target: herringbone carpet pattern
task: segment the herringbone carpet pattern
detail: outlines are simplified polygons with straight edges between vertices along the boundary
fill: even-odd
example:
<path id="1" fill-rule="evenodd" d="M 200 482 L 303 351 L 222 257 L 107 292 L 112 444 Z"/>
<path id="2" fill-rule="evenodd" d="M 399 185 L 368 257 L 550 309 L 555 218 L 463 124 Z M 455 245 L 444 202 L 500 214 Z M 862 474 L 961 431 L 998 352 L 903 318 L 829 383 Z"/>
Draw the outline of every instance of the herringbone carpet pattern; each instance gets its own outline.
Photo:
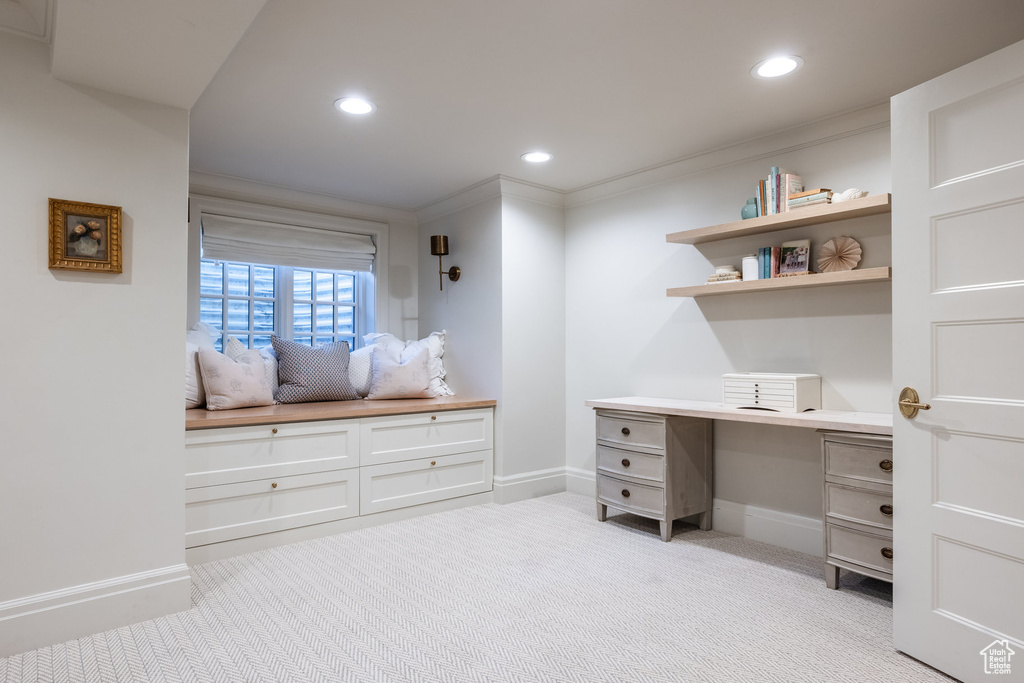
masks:
<path id="1" fill-rule="evenodd" d="M 753 541 L 679 526 L 671 544 L 659 541 L 656 523 L 624 515 L 596 522 L 592 498 L 563 494 L 507 505 L 483 505 L 365 529 L 194 567 L 192 610 L 0 660 L 0 681 L 242 681 L 524 681 L 634 682 L 719 681 L 880 683 L 949 680 L 891 649 L 891 598 L 887 584 L 848 575 L 841 591 L 826 590 L 818 559 Z"/>

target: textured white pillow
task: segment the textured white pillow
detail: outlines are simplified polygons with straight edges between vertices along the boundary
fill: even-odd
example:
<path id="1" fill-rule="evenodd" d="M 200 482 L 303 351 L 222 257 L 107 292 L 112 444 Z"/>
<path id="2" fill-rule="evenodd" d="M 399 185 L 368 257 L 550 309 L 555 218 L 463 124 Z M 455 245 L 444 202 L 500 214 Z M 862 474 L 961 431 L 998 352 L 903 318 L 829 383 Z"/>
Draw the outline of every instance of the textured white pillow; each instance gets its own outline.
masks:
<path id="1" fill-rule="evenodd" d="M 266 347 L 260 350 L 260 354 L 264 361 L 265 367 L 265 373 L 268 384 L 275 399 L 276 399 L 279 386 L 278 369 L 278 363 L 276 355 L 271 347 Z M 234 336 L 228 336 L 224 349 L 224 353 L 229 359 L 236 360 L 240 355 L 248 350 L 247 346 Z"/>
<path id="2" fill-rule="evenodd" d="M 218 352 L 214 349 L 200 348 L 198 352 L 199 363 L 206 392 L 206 402 L 207 410 L 222 410 L 267 405 L 272 405 L 274 401 L 266 376 L 263 358 L 257 350 L 247 350 L 234 360 Z"/>
<path id="3" fill-rule="evenodd" d="M 429 388 L 429 351 L 424 349 L 404 362 L 398 362 L 384 349 L 374 349 L 372 353 L 372 383 L 366 399 L 433 398 L 434 394 Z"/>
<path id="4" fill-rule="evenodd" d="M 389 333 L 372 333 L 364 336 L 364 342 L 375 344 L 396 362 L 400 363 L 416 355 L 425 348 L 429 351 L 428 370 L 430 374 L 429 387 L 433 396 L 447 396 L 455 394 L 443 380 L 446 374 L 442 360 L 446 335 L 446 330 L 439 332 L 433 332 L 426 338 L 416 341 L 404 342 Z"/>
<path id="5" fill-rule="evenodd" d="M 185 359 L 185 405 L 186 409 L 202 407 L 205 402 L 205 393 L 199 368 L 197 354 L 199 348 L 215 348 L 214 335 L 218 332 L 206 323 L 198 322 L 186 334 Z"/>
<path id="6" fill-rule="evenodd" d="M 348 370 L 351 383 L 359 396 L 365 398 L 369 392 L 371 384 L 372 374 L 372 353 L 376 345 L 369 345 L 350 353 Z"/>

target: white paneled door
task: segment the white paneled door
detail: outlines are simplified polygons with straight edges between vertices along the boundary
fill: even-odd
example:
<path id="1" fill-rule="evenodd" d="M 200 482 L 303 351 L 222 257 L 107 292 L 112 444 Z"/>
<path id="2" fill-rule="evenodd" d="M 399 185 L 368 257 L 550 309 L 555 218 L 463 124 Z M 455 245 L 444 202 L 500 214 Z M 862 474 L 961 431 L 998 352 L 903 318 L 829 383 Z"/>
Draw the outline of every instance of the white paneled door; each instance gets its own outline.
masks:
<path id="1" fill-rule="evenodd" d="M 909 418 L 896 411 L 894 434 L 894 635 L 896 648 L 964 681 L 1024 681 L 1024 45 L 1023 41 L 899 95 L 892 100 L 893 229 L 893 366 L 895 393 L 911 386 L 930 407 Z"/>

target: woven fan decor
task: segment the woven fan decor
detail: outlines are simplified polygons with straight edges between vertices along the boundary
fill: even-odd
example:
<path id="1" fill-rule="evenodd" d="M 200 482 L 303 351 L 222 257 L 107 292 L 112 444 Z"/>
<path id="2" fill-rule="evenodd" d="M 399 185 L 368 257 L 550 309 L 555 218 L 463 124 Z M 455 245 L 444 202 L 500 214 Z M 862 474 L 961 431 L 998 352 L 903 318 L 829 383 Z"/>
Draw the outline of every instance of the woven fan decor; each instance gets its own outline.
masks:
<path id="1" fill-rule="evenodd" d="M 817 263 L 819 272 L 829 272 L 853 270 L 861 260 L 862 250 L 860 244 L 852 238 L 842 236 L 831 239 L 820 248 Z"/>

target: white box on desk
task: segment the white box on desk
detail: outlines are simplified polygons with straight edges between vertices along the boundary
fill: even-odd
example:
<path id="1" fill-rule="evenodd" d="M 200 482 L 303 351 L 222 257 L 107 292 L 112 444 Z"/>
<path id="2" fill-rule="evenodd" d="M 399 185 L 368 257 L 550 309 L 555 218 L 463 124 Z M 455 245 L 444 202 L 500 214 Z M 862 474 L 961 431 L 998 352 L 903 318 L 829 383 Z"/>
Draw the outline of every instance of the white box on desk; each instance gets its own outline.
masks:
<path id="1" fill-rule="evenodd" d="M 748 373 L 731 373 L 723 375 L 723 405 L 727 407 L 768 409 L 781 412 L 801 412 L 821 409 L 821 379 L 818 374 Z"/>

